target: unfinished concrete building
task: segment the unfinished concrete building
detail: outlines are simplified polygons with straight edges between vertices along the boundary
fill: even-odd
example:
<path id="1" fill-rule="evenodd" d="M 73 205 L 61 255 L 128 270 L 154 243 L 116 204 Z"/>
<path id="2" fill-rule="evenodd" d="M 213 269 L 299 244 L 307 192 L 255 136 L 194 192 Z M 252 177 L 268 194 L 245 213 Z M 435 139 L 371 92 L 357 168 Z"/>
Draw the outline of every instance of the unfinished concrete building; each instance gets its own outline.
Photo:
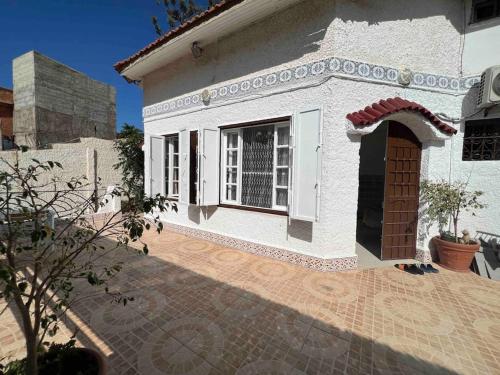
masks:
<path id="1" fill-rule="evenodd" d="M 53 143 L 76 141 L 79 137 L 92 137 L 106 139 L 114 139 L 116 134 L 115 128 L 116 124 L 116 93 L 114 87 L 93 79 L 35 51 L 31 51 L 13 60 L 13 83 L 14 105 L 13 131 L 16 144 L 29 146 L 31 148 L 44 148 Z"/>

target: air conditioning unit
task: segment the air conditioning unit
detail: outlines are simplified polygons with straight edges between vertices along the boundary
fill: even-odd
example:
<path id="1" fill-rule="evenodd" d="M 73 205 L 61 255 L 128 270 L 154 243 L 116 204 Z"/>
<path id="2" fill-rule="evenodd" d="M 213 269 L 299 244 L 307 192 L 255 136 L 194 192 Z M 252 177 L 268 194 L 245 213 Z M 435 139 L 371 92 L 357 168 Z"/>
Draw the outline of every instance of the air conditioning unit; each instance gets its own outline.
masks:
<path id="1" fill-rule="evenodd" d="M 477 103 L 477 108 L 484 108 L 494 106 L 492 105 L 500 104 L 500 64 L 489 68 L 482 73 L 478 96 Z"/>

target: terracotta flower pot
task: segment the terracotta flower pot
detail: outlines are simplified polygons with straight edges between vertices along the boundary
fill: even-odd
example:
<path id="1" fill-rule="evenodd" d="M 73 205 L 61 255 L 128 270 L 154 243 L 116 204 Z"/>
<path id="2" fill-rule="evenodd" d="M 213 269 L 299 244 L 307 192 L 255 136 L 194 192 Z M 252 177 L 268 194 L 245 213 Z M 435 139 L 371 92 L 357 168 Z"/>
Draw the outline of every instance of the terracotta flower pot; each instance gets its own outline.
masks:
<path id="1" fill-rule="evenodd" d="M 78 347 L 78 350 L 86 353 L 90 356 L 94 357 L 98 365 L 99 370 L 98 371 L 98 375 L 107 375 L 107 366 L 104 357 L 98 352 L 92 349 L 88 348 Z"/>
<path id="2" fill-rule="evenodd" d="M 446 241 L 436 236 L 433 241 L 437 248 L 439 256 L 439 263 L 442 267 L 453 271 L 462 272 L 468 272 L 475 254 L 480 248 L 480 244 L 478 243 L 469 245 Z"/>

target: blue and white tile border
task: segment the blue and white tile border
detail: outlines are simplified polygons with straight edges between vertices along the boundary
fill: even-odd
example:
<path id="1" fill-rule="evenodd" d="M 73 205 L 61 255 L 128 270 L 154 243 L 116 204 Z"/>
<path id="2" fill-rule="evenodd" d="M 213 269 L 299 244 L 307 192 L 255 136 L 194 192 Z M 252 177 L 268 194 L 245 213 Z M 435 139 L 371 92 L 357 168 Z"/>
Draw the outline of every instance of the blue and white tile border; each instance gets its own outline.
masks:
<path id="1" fill-rule="evenodd" d="M 261 256 L 264 256 L 298 265 L 319 271 L 332 272 L 352 270 L 357 268 L 357 256 L 340 258 L 324 259 L 306 255 L 283 249 L 261 244 L 207 231 L 181 225 L 169 223 L 165 223 L 165 228 L 172 230 L 179 233 L 209 241 L 216 243 L 220 245 L 237 249 L 249 253 Z"/>
<path id="2" fill-rule="evenodd" d="M 275 88 L 299 83 L 304 81 L 332 76 L 337 76 L 367 81 L 380 82 L 395 85 L 400 85 L 399 80 L 401 72 L 396 68 L 355 61 L 342 58 L 333 57 L 278 71 L 209 89 L 211 103 L 217 103 Z M 455 77 L 419 72 L 413 72 L 409 86 L 434 91 L 462 94 L 479 82 L 480 76 L 462 77 Z M 143 109 L 143 117 L 145 118 L 179 111 L 204 106 L 200 92 L 190 95 L 148 106 Z"/>

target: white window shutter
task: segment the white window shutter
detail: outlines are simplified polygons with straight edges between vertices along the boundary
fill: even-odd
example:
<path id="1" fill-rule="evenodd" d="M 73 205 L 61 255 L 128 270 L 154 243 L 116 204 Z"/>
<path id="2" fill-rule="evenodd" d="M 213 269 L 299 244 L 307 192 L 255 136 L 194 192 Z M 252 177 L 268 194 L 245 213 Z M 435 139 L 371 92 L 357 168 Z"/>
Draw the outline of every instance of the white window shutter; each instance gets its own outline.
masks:
<path id="1" fill-rule="evenodd" d="M 165 138 L 161 136 L 150 136 L 150 186 L 149 193 L 150 191 L 150 196 L 154 197 L 158 194 L 165 195 Z"/>
<path id="2" fill-rule="evenodd" d="M 319 203 L 321 168 L 321 158 L 322 116 L 321 109 L 313 109 L 296 113 L 293 120 L 292 127 L 293 146 L 292 159 L 292 173 L 291 198 L 289 215 L 292 219 L 312 222 L 319 221 Z"/>
<path id="3" fill-rule="evenodd" d="M 218 175 L 219 171 L 219 146 L 218 131 L 213 129 L 202 129 L 199 134 L 199 182 L 198 187 L 199 191 L 198 198 L 199 196 L 198 202 L 200 206 L 204 206 L 217 205 L 219 202 L 219 179 Z"/>
<path id="4" fill-rule="evenodd" d="M 179 155 L 180 159 L 179 163 L 180 171 L 180 184 L 179 201 L 180 203 L 189 204 L 190 178 L 190 135 L 188 129 L 184 129 L 179 132 Z"/>

